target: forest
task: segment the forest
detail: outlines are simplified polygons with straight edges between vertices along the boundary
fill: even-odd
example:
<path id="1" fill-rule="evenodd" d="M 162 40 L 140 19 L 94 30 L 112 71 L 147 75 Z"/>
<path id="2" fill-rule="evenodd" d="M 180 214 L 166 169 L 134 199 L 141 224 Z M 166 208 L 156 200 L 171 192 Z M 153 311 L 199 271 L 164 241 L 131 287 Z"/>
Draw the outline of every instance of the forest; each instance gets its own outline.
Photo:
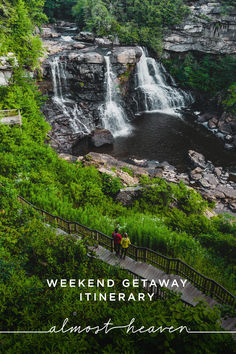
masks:
<path id="1" fill-rule="evenodd" d="M 9 86 L 0 86 L 0 110 L 15 108 L 22 111 L 23 127 L 0 125 L 0 303 L 0 330 L 47 330 L 69 316 L 71 325 L 94 326 L 111 318 L 116 325 L 128 322 L 134 316 L 138 325 L 150 326 L 154 323 L 177 326 L 184 325 L 193 329 L 221 330 L 217 320 L 227 312 L 235 316 L 235 310 L 226 306 L 212 309 L 202 302 L 191 308 L 186 308 L 176 294 L 170 294 L 168 300 L 162 301 L 129 303 L 124 306 L 120 303 L 96 302 L 79 302 L 77 294 L 79 289 L 47 289 L 45 278 L 112 278 L 117 280 L 119 292 L 121 280 L 130 276 L 117 267 L 111 267 L 96 259 L 87 256 L 86 242 L 56 234 L 55 230 L 47 226 L 37 212 L 23 206 L 16 200 L 19 194 L 36 206 L 68 220 L 75 221 L 110 235 L 118 225 L 121 233 L 126 231 L 131 237 L 132 243 L 156 250 L 165 255 L 181 259 L 200 272 L 218 282 L 235 295 L 236 243 L 236 225 L 229 215 L 217 215 L 210 219 L 206 215 L 206 210 L 215 206 L 205 200 L 195 191 L 186 187 L 181 181 L 178 185 L 159 178 L 140 177 L 140 183 L 144 188 L 143 196 L 132 207 L 126 207 L 114 200 L 122 185 L 120 179 L 98 171 L 95 167 L 88 167 L 79 162 L 73 163 L 62 160 L 50 146 L 48 136 L 51 127 L 46 121 L 41 109 L 46 99 L 40 92 L 32 72 L 39 73 L 39 60 L 43 53 L 41 40 L 34 29 L 47 22 L 65 19 L 76 21 L 81 29 L 97 32 L 100 36 L 118 36 L 122 43 L 143 45 L 155 52 L 161 52 L 163 31 L 182 20 L 188 12 L 187 2 L 180 0 L 169 1 L 135 0 L 110 1 L 104 0 L 34 0 L 3 0 L 0 5 L 0 56 L 13 52 L 17 61 Z M 168 333 L 148 335 L 127 335 L 124 330 L 120 335 L 109 334 L 104 338 L 103 334 L 78 335 L 66 334 L 62 336 L 46 334 L 42 341 L 42 335 L 1 335 L 1 350 L 6 353 L 58 352 L 71 353 L 79 350 L 83 353 L 146 353 L 158 350 L 168 353 L 182 353 L 184 348 L 185 353 L 221 353 L 226 350 L 233 354 L 236 344 L 228 334 L 210 335 L 176 335 Z M 198 62 L 190 55 L 182 62 L 170 62 L 172 73 L 185 86 L 208 91 L 214 94 L 223 89 L 227 92 L 224 103 L 235 113 L 236 94 L 233 79 L 236 68 L 235 60 L 227 57 L 211 62 L 208 55 Z M 223 10 L 227 10 L 234 3 L 228 0 L 223 2 Z"/>

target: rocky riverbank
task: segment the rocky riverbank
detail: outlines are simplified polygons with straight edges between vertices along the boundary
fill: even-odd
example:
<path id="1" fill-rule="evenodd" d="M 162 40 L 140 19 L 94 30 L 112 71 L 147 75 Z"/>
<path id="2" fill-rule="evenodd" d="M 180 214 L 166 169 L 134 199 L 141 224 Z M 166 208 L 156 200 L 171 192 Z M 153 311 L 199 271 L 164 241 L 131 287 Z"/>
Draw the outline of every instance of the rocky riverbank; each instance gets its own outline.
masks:
<path id="1" fill-rule="evenodd" d="M 215 109 L 206 109 L 204 113 L 199 115 L 197 118 L 197 122 L 204 125 L 208 129 L 214 134 L 224 141 L 224 148 L 227 150 L 236 150 L 236 120 L 233 114 L 229 113 L 225 111 L 220 99 L 220 97 L 217 104 L 217 99 L 215 99 Z"/>
<path id="2" fill-rule="evenodd" d="M 175 167 L 166 162 L 156 163 L 145 160 L 132 160 L 128 163 L 117 159 L 109 155 L 92 152 L 84 156 L 77 157 L 66 154 L 59 154 L 60 157 L 69 161 L 79 161 L 86 165 L 94 165 L 100 172 L 109 174 L 115 177 L 119 177 L 124 187 L 117 196 L 117 200 L 121 202 L 125 205 L 131 205 L 133 201 L 139 197 L 142 188 L 139 184 L 139 178 L 143 175 L 162 178 L 169 182 L 177 183 L 182 181 L 188 186 L 193 188 L 201 194 L 206 200 L 215 202 L 215 211 L 219 213 L 224 212 L 236 213 L 236 174 L 230 174 L 221 167 L 216 167 L 201 154 L 192 150 L 188 152 L 190 167 L 187 173 L 179 173 Z"/>

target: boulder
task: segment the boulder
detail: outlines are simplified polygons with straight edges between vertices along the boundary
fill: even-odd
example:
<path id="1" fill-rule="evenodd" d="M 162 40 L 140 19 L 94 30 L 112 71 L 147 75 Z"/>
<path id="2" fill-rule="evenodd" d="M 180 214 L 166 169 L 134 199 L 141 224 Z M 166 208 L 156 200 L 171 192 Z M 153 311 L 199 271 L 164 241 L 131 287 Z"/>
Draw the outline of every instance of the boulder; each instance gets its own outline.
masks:
<path id="1" fill-rule="evenodd" d="M 228 135 L 225 136 L 225 140 L 227 143 L 231 143 L 233 140 L 233 136 L 228 134 Z"/>
<path id="2" fill-rule="evenodd" d="M 77 157 L 70 154 L 62 153 L 61 153 L 57 156 L 62 159 L 70 162 L 74 162 L 78 160 L 78 159 Z"/>
<path id="3" fill-rule="evenodd" d="M 232 144 L 226 143 L 224 146 L 225 149 L 228 150 L 234 150 L 235 148 L 236 147 Z"/>
<path id="4" fill-rule="evenodd" d="M 218 178 L 221 176 L 223 168 L 221 167 L 216 167 L 214 170 L 215 173 Z"/>
<path id="5" fill-rule="evenodd" d="M 204 173 L 203 175 L 203 179 L 205 179 L 209 184 L 211 189 L 215 189 L 218 184 L 219 183 L 217 178 L 214 174 L 208 173 Z"/>
<path id="6" fill-rule="evenodd" d="M 141 194 L 142 187 L 129 187 L 125 189 L 121 189 L 116 197 L 116 199 L 117 201 L 122 203 L 124 206 L 128 206 L 132 205 L 133 201 L 136 199 L 138 199 Z"/>
<path id="7" fill-rule="evenodd" d="M 69 54 L 69 60 L 73 60 L 79 63 L 97 64 L 103 64 L 104 60 L 104 57 L 100 54 L 96 52 L 78 53 L 74 52 L 73 54 L 73 52 Z"/>
<path id="8" fill-rule="evenodd" d="M 194 167 L 199 167 L 203 169 L 205 169 L 207 167 L 207 163 L 204 156 L 201 154 L 195 151 L 191 150 L 188 151 L 188 156 L 190 159 L 190 160 Z"/>
<path id="9" fill-rule="evenodd" d="M 113 43 L 110 39 L 106 38 L 95 38 L 95 44 L 101 47 L 111 47 Z"/>
<path id="10" fill-rule="evenodd" d="M 7 55 L 3 56 L 0 56 L 0 86 L 7 86 L 9 83 L 12 76 L 14 66 L 18 66 L 18 62 L 16 58 L 14 53 L 8 52 Z"/>
<path id="11" fill-rule="evenodd" d="M 232 199 L 236 201 L 236 190 L 233 188 L 231 188 L 227 185 L 219 185 L 221 186 L 217 186 L 217 191 L 221 192 L 222 193 L 228 198 Z"/>
<path id="12" fill-rule="evenodd" d="M 206 188 L 210 188 L 211 185 L 210 184 L 208 180 L 204 178 L 203 177 L 200 181 L 200 183 L 202 186 L 202 187 Z"/>
<path id="13" fill-rule="evenodd" d="M 222 124 L 219 128 L 219 131 L 224 134 L 232 134 L 232 132 L 230 124 L 226 123 Z"/>
<path id="14" fill-rule="evenodd" d="M 78 35 L 74 37 L 75 40 L 91 43 L 93 43 L 95 39 L 95 37 L 93 33 L 85 31 L 83 31 L 78 34 Z"/>
<path id="15" fill-rule="evenodd" d="M 54 28 L 50 26 L 46 27 L 42 27 L 41 32 L 40 34 L 41 38 L 57 38 L 61 36 L 61 34 L 56 32 Z"/>
<path id="16" fill-rule="evenodd" d="M 232 131 L 235 135 L 236 133 L 236 120 L 235 120 L 233 121 L 232 121 L 229 123 Z"/>
<path id="17" fill-rule="evenodd" d="M 7 86 L 9 83 L 10 79 L 12 75 L 12 72 L 10 71 L 0 71 L 0 86 Z"/>
<path id="18" fill-rule="evenodd" d="M 85 44 L 78 42 L 74 43 L 73 43 L 72 47 L 75 49 L 81 49 L 85 48 Z"/>
<path id="19" fill-rule="evenodd" d="M 211 118 L 212 120 L 212 114 L 208 113 L 203 113 L 205 114 L 200 115 L 197 120 L 199 123 L 203 123 L 209 121 Z"/>
<path id="20" fill-rule="evenodd" d="M 236 213 L 236 201 L 235 203 L 231 203 L 229 206 L 230 210 L 235 213 Z"/>
<path id="21" fill-rule="evenodd" d="M 215 129 L 217 127 L 217 123 L 218 121 L 216 117 L 211 118 L 208 122 L 208 127 L 211 129 Z"/>
<path id="22" fill-rule="evenodd" d="M 137 47 L 115 47 L 113 50 L 112 62 L 114 63 L 125 64 L 136 64 L 139 60 L 142 54 L 141 50 Z"/>
<path id="23" fill-rule="evenodd" d="M 113 144 L 114 139 L 113 136 L 109 130 L 105 129 L 97 129 L 93 131 L 91 137 L 91 142 L 95 147 L 99 147 L 104 145 L 107 144 Z"/>

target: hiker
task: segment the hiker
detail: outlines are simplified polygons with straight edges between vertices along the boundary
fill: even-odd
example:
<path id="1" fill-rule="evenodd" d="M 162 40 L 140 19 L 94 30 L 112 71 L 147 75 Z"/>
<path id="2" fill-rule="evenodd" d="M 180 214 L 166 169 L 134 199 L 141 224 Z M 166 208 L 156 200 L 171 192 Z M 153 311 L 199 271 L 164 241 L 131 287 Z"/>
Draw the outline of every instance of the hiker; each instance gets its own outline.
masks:
<path id="1" fill-rule="evenodd" d="M 119 234 L 117 228 L 114 233 L 112 235 L 114 242 L 114 248 L 117 256 L 119 256 L 120 250 L 120 246 L 122 238 L 123 237 Z"/>
<path id="2" fill-rule="evenodd" d="M 131 243 L 127 233 L 125 233 L 124 236 L 121 241 L 121 254 L 120 258 L 122 258 L 122 255 L 124 260 L 127 252 L 127 250 L 128 248 Z"/>

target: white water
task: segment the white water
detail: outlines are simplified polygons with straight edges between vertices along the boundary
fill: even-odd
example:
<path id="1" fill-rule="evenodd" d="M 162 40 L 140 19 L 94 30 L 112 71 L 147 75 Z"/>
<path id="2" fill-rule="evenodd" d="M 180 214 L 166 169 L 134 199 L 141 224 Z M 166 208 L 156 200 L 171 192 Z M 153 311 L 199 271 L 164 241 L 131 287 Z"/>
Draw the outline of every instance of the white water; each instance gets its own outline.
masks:
<path id="1" fill-rule="evenodd" d="M 137 85 L 136 89 L 138 90 L 140 94 L 139 101 L 143 102 L 143 107 L 145 111 L 159 111 L 170 114 L 177 114 L 177 111 L 193 102 L 193 98 L 191 94 L 184 91 L 178 88 L 168 85 L 167 80 L 168 76 L 172 85 L 176 85 L 174 80 L 166 71 L 162 64 L 157 62 L 156 60 L 147 56 L 144 50 L 140 48 L 142 51 L 142 55 L 138 64 L 137 65 Z"/>
<path id="2" fill-rule="evenodd" d="M 68 42 L 73 41 L 72 37 L 70 36 L 61 36 L 61 39 L 64 41 Z"/>
<path id="3" fill-rule="evenodd" d="M 80 133 L 86 135 L 90 133 L 92 129 L 90 122 L 83 122 L 83 113 L 82 111 L 75 102 L 66 98 L 67 82 L 65 67 L 65 63 L 60 61 L 59 57 L 55 57 L 50 63 L 52 75 L 53 87 L 54 95 L 53 100 L 56 105 L 63 116 L 67 117 L 70 125 L 72 129 L 73 133 Z"/>
<path id="4" fill-rule="evenodd" d="M 127 120 L 125 112 L 120 103 L 120 93 L 118 85 L 119 84 L 116 76 L 113 72 L 111 66 L 110 57 L 105 55 L 106 68 L 107 70 L 105 76 L 105 83 L 106 91 L 105 104 L 101 106 L 100 111 L 103 127 L 107 129 L 112 133 L 114 137 L 121 136 L 125 136 L 129 134 L 131 130 L 131 128 Z"/>

